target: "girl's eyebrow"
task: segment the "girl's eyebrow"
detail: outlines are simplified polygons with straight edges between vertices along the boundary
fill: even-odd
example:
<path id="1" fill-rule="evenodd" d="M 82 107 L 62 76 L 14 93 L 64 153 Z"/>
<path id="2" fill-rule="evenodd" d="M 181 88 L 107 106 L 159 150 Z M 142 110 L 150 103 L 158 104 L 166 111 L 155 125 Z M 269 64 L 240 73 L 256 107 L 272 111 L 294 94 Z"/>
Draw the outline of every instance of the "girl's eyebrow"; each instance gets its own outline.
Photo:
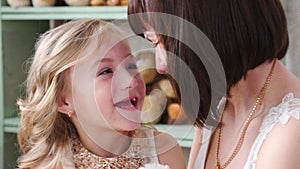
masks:
<path id="1" fill-rule="evenodd" d="M 93 69 L 93 67 L 100 67 L 98 66 L 102 63 L 108 63 L 106 62 L 111 63 L 113 62 L 113 59 L 108 57 L 104 57 L 98 60 L 94 63 L 92 65 L 90 68 L 91 69 Z"/>
<path id="2" fill-rule="evenodd" d="M 95 62 L 95 63 L 87 70 L 92 71 L 93 67 L 99 67 L 99 64 L 104 63 L 112 63 L 113 61 L 113 59 L 109 57 L 106 57 L 102 58 Z M 127 53 L 126 56 L 132 58 L 130 59 L 134 59 L 134 55 L 133 57 L 132 53 Z"/>
<path id="3" fill-rule="evenodd" d="M 101 61 L 99 61 L 100 63 L 103 62 L 113 62 L 113 59 L 106 57 L 103 58 L 99 60 Z"/>
<path id="4" fill-rule="evenodd" d="M 102 62 L 113 62 L 113 59 L 109 57 L 104 57 L 98 61 L 101 63 Z M 133 53 L 126 53 L 126 56 L 132 58 L 133 58 L 135 57 L 131 54 Z"/>
<path id="5" fill-rule="evenodd" d="M 109 57 L 103 57 L 105 58 L 101 58 L 99 61 L 98 60 L 96 64 L 108 62 L 112 62 L 115 60 Z M 133 53 L 129 53 L 125 55 L 128 57 L 133 58 L 135 57 L 131 54 Z"/>
<path id="6" fill-rule="evenodd" d="M 99 59 L 94 62 L 88 69 L 88 71 L 94 71 L 94 68 L 98 68 L 100 64 L 105 63 L 112 63 L 113 61 L 113 59 L 108 57 L 104 57 L 104 58 Z"/>

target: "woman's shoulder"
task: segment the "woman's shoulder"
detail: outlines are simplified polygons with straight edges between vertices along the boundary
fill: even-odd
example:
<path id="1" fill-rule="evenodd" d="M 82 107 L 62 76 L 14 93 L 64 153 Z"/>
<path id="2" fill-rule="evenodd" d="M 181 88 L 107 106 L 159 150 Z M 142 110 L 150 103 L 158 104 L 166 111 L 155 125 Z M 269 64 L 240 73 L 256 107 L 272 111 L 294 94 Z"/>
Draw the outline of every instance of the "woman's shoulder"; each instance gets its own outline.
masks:
<path id="1" fill-rule="evenodd" d="M 280 134 L 281 136 L 286 135 L 293 134 L 291 133 L 295 132 L 294 134 L 298 133 L 300 128 L 300 93 L 293 94 L 295 93 L 292 92 L 288 92 L 282 99 L 281 103 L 275 107 L 273 107 L 270 111 L 269 116 L 269 120 L 268 118 L 264 121 L 270 121 L 268 122 L 274 121 L 274 125 L 270 131 L 270 136 Z M 298 136 L 299 134 L 299 139 L 300 137 L 299 133 L 296 135 Z"/>
<path id="2" fill-rule="evenodd" d="M 272 108 L 270 112 L 263 122 L 260 132 L 267 134 L 262 146 L 261 150 L 258 155 L 256 166 L 256 168 L 275 168 L 273 169 L 282 168 L 296 168 L 300 166 L 300 161 L 296 159 L 300 156 L 300 145 L 299 147 L 300 137 L 299 133 L 300 127 L 300 100 L 299 95 L 291 92 L 286 94 L 283 98 L 281 103 L 277 106 Z M 276 163 L 273 162 L 276 161 Z"/>
<path id="3" fill-rule="evenodd" d="M 277 118 L 275 119 L 283 124 L 289 123 L 288 122 L 291 117 L 296 119 L 299 120 L 300 120 L 300 93 L 293 94 L 295 93 L 292 92 L 288 92 L 282 99 L 281 103 L 277 106 L 272 108 L 270 111 L 270 116 L 275 116 L 273 117 Z"/>
<path id="4" fill-rule="evenodd" d="M 262 148 L 258 155 L 257 167 L 258 169 L 263 168 L 271 168 L 275 169 L 286 168 L 299 168 L 300 164 L 299 158 L 300 154 L 300 145 L 299 147 L 300 139 L 299 131 L 300 129 L 300 121 L 299 117 L 300 109 L 298 109 L 298 116 L 291 115 L 282 117 L 284 122 L 284 123 L 280 122 L 276 123 L 272 129 L 268 134 L 262 146 Z M 273 162 L 276 161 L 276 163 Z M 296 111 L 291 111 L 294 112 Z"/>
<path id="5" fill-rule="evenodd" d="M 288 92 L 282 99 L 281 103 L 275 107 L 273 107 L 270 111 L 268 117 L 263 121 L 269 122 L 273 122 L 272 131 L 271 129 L 267 137 L 282 137 L 286 136 L 285 140 L 287 140 L 292 137 L 289 136 L 295 135 L 294 138 L 299 137 L 300 140 L 300 135 L 298 134 L 300 129 L 300 93 L 298 93 Z M 290 141 L 294 142 L 292 138 Z"/>

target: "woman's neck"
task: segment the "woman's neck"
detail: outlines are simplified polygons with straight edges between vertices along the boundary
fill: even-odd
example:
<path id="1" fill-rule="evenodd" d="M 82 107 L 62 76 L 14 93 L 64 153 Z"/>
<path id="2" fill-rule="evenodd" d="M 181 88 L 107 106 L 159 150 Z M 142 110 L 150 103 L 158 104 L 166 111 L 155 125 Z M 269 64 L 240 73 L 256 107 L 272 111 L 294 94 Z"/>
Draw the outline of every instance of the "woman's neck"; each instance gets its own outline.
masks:
<path id="1" fill-rule="evenodd" d="M 273 60 L 272 62 L 267 62 L 259 66 L 252 70 L 249 70 L 247 74 L 246 79 L 242 79 L 235 85 L 230 89 L 230 93 L 231 97 L 227 98 L 227 102 L 226 111 L 231 113 L 231 117 L 233 114 L 233 118 L 244 119 L 248 116 L 254 105 L 263 86 L 266 81 L 266 80 L 269 75 L 271 68 L 273 64 Z M 267 99 L 270 97 L 270 89 L 274 82 L 273 76 L 270 82 L 270 83 L 267 87 L 265 95 L 262 101 L 262 105 L 257 109 L 262 110 L 264 106 L 265 108 L 267 105 L 265 104 Z M 276 63 L 275 67 L 274 68 L 274 74 L 275 74 L 278 63 Z M 280 61 L 276 60 L 275 63 Z"/>

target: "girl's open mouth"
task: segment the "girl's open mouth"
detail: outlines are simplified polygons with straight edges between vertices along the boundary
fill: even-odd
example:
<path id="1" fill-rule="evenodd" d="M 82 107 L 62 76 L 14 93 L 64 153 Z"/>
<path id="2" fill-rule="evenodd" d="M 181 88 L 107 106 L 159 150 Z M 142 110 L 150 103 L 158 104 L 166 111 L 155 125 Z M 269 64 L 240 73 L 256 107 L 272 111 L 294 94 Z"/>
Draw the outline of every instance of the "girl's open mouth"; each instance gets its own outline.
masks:
<path id="1" fill-rule="evenodd" d="M 129 98 L 125 100 L 115 103 L 114 106 L 122 109 L 131 110 L 136 110 L 138 107 L 138 98 L 136 97 L 131 97 L 133 98 Z"/>

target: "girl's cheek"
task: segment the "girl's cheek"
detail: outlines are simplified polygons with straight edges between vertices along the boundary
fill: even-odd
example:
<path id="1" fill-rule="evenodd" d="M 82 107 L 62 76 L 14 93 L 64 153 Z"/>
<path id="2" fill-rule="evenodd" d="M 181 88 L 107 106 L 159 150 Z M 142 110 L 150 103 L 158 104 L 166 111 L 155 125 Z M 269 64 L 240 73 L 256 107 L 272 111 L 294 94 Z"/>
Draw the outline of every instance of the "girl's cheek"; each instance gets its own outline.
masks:
<path id="1" fill-rule="evenodd" d="M 145 90 L 145 83 L 141 76 L 138 77 L 139 84 L 141 87 L 142 88 Z"/>

